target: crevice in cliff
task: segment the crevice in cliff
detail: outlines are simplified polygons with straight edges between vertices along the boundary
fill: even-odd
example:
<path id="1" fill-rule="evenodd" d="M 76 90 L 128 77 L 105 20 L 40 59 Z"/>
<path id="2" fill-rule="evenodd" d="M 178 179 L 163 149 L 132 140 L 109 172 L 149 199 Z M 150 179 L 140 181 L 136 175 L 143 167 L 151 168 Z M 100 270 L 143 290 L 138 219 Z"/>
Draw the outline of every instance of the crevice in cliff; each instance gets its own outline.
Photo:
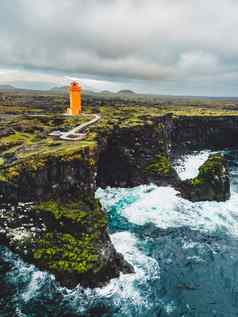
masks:
<path id="1" fill-rule="evenodd" d="M 98 187 L 104 188 L 107 186 L 116 187 L 125 185 L 129 187 L 133 185 L 132 181 L 133 173 L 133 168 L 129 161 L 129 160 L 125 153 L 123 153 L 123 149 L 112 141 L 113 140 L 109 141 L 105 149 L 100 153 L 97 165 L 97 173 L 96 182 Z"/>

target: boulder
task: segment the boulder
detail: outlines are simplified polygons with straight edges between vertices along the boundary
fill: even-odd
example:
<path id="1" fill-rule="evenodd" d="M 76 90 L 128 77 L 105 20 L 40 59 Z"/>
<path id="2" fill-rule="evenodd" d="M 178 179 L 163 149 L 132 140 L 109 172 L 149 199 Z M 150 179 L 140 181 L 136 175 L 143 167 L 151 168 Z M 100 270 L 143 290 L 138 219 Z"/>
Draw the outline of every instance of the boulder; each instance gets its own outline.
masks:
<path id="1" fill-rule="evenodd" d="M 179 190 L 182 197 L 188 199 L 192 201 L 227 201 L 230 197 L 230 182 L 228 164 L 225 158 L 220 154 L 211 154 L 208 159 L 199 169 L 198 176 L 192 179 L 180 182 L 179 186 Z"/>

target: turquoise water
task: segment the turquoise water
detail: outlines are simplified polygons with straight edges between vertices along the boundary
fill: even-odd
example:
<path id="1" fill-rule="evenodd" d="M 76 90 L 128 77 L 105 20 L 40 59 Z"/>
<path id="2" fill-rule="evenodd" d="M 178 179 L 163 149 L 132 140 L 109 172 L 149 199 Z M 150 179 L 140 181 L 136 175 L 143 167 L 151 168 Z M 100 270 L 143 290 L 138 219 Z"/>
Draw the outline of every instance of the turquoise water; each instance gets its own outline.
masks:
<path id="1" fill-rule="evenodd" d="M 142 186 L 130 189 L 119 189 L 107 188 L 106 190 L 98 189 L 97 194 L 108 214 L 110 235 L 115 246 L 135 268 L 136 274 L 123 275 L 113 280 L 104 288 L 91 290 L 78 287 L 73 290 L 59 287 L 51 275 L 39 271 L 33 266 L 27 265 L 5 248 L 1 246 L 0 253 L 6 264 L 0 263 L 0 317 L 11 316 L 29 317 L 38 316 L 90 316 L 95 317 L 108 316 L 119 317 L 124 316 L 131 317 L 200 316 L 204 317 L 217 316 L 231 317 L 238 316 L 238 167 L 238 151 L 225 151 L 226 156 L 229 160 L 232 180 L 232 194 L 229 201 L 220 203 L 210 202 L 192 203 L 177 196 L 177 192 L 172 187 L 158 187 L 154 185 Z M 209 155 L 209 151 L 205 151 L 186 156 L 176 164 L 176 168 L 183 179 L 195 176 L 198 168 L 206 159 Z"/>

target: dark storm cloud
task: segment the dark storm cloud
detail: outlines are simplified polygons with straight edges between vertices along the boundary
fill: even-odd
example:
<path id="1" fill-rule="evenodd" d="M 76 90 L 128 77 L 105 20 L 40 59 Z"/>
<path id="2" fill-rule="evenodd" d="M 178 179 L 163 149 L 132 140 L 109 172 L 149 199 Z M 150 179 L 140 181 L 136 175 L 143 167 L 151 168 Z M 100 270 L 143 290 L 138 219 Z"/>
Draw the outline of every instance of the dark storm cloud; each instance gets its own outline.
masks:
<path id="1" fill-rule="evenodd" d="M 25 0 L 0 0 L 0 66 L 9 68 L 22 67 L 29 69 L 59 71 L 66 73 L 115 80 L 127 81 L 131 79 L 142 80 L 146 91 L 146 85 L 152 85 L 151 81 L 156 80 L 164 87 L 178 87 L 182 83 L 182 88 L 188 80 L 194 92 L 201 87 L 201 81 L 206 85 L 213 85 L 213 90 L 221 84 L 225 93 L 229 93 L 229 88 L 238 78 L 238 40 L 236 34 L 238 23 L 237 15 L 238 9 L 238 2 L 234 0 L 199 0 L 102 0 L 43 0 L 39 1 Z"/>

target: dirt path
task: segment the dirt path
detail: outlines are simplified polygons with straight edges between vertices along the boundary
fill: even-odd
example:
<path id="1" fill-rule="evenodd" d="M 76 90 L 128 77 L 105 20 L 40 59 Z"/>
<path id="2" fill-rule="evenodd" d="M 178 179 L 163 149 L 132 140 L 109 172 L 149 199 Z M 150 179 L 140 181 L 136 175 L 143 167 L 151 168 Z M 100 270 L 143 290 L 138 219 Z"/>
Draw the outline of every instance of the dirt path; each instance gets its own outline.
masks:
<path id="1" fill-rule="evenodd" d="M 93 119 L 72 129 L 70 131 L 62 133 L 62 134 L 60 137 L 60 139 L 64 140 L 75 141 L 80 140 L 83 138 L 82 134 L 80 134 L 78 133 L 87 127 L 88 127 L 92 125 L 101 119 L 100 115 L 96 114 L 95 114 Z"/>

